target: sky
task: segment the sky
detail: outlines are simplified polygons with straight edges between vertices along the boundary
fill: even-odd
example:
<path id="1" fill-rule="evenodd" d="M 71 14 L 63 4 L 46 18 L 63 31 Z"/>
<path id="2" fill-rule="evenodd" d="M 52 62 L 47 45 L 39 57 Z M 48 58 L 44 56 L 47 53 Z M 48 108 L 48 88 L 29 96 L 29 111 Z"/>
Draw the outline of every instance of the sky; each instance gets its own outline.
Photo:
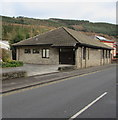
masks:
<path id="1" fill-rule="evenodd" d="M 92 22 L 106 22 L 115 24 L 116 22 L 116 0 L 77 0 L 1 0 L 0 5 L 0 15 L 9 16 L 13 17 L 21 16 L 33 18 L 45 19 L 52 18 L 70 19 L 81 20 L 88 20 Z"/>

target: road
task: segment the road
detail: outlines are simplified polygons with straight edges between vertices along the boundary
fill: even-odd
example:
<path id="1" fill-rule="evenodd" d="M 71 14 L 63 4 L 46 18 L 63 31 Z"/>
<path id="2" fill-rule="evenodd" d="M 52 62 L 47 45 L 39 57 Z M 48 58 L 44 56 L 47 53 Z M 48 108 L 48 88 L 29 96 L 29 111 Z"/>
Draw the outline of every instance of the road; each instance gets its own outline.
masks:
<path id="1" fill-rule="evenodd" d="M 117 68 L 114 67 L 96 72 L 91 73 L 73 77 L 72 78 L 64 79 L 61 81 L 56 82 L 48 84 L 38 86 L 18 91 L 3 95 L 2 100 L 3 118 L 66 118 L 68 119 L 75 115 L 76 117 L 74 118 L 115 118 L 116 116 L 116 69 Z M 79 115 L 77 114 L 80 113 Z"/>

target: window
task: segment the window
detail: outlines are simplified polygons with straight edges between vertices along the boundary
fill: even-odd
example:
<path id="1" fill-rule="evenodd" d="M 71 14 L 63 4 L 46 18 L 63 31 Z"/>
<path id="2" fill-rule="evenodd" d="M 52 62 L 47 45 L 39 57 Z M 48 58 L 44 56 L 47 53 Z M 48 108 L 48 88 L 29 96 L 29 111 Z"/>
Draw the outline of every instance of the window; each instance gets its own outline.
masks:
<path id="1" fill-rule="evenodd" d="M 86 47 L 84 47 L 83 50 L 83 59 L 86 59 Z"/>
<path id="2" fill-rule="evenodd" d="M 42 52 L 42 58 L 49 58 L 49 49 L 43 49 Z"/>
<path id="3" fill-rule="evenodd" d="M 88 61 L 89 59 L 89 51 L 90 51 L 88 47 Z"/>
<path id="4" fill-rule="evenodd" d="M 106 51 L 106 59 L 107 57 L 107 49 Z"/>
<path id="5" fill-rule="evenodd" d="M 109 49 L 109 59 L 111 56 L 111 51 Z"/>
<path id="6" fill-rule="evenodd" d="M 104 49 L 103 51 L 103 59 L 104 57 Z"/>
<path id="7" fill-rule="evenodd" d="M 39 49 L 33 49 L 33 54 L 39 54 Z"/>
<path id="8" fill-rule="evenodd" d="M 30 49 L 26 49 L 25 48 L 24 53 L 29 54 L 31 53 L 31 50 Z"/>

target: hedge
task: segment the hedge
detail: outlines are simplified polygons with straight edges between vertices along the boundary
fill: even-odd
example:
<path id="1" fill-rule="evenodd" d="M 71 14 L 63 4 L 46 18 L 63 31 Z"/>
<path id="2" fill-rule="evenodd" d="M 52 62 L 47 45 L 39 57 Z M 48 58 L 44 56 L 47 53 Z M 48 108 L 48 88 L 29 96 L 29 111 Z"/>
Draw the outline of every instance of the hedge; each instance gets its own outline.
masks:
<path id="1" fill-rule="evenodd" d="M 1 61 L 0 66 L 4 68 L 5 67 L 16 67 L 23 66 L 23 62 L 19 61 L 11 60 L 13 61 L 2 62 Z"/>

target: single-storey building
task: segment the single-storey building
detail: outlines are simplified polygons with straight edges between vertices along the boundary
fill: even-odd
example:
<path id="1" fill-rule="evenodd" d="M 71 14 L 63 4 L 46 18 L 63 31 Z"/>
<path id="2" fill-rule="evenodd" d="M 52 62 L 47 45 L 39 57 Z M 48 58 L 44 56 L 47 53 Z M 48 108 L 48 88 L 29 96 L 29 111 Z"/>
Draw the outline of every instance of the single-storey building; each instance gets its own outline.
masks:
<path id="1" fill-rule="evenodd" d="M 93 38 L 91 38 L 82 33 L 68 28 L 62 27 L 55 29 L 50 31 L 33 37 L 19 42 L 12 45 L 16 48 L 16 52 L 17 60 L 23 61 L 24 63 L 43 64 L 69 64 L 76 65 L 78 69 L 79 68 L 83 68 L 93 66 L 102 65 L 111 63 L 111 50 L 112 48 L 104 44 Z"/>

